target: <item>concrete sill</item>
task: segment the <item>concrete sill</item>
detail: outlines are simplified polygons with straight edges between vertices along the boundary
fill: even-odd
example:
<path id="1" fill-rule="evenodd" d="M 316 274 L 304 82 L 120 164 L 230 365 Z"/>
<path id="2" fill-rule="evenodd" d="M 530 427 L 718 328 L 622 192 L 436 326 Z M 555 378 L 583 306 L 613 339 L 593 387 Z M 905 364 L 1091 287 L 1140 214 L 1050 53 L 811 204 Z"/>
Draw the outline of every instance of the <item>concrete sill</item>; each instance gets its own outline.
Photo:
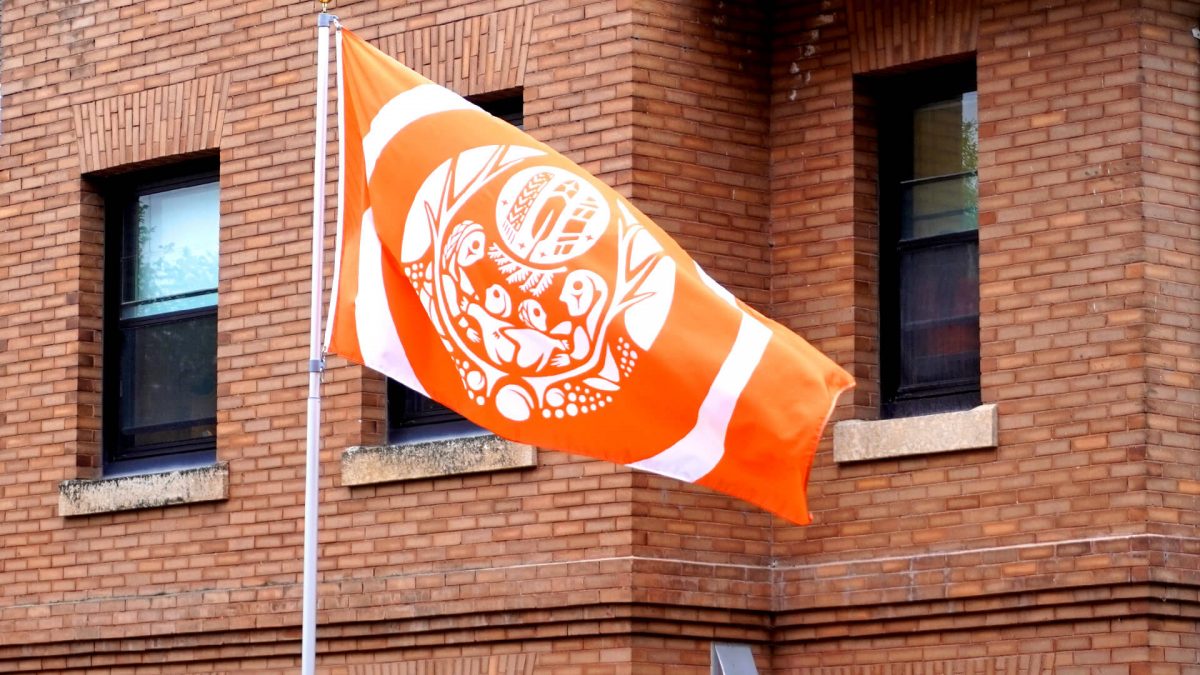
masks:
<path id="1" fill-rule="evenodd" d="M 65 517 L 95 514 L 224 500 L 228 498 L 228 464 L 219 463 L 215 465 L 157 473 L 123 476 L 90 480 L 66 480 L 59 484 L 59 516 Z"/>
<path id="2" fill-rule="evenodd" d="M 837 423 L 834 428 L 834 460 L 838 463 L 929 454 L 970 449 L 997 447 L 997 413 L 995 404 L 985 404 L 969 410 L 896 419 L 873 421 L 849 420 Z"/>
<path id="3" fill-rule="evenodd" d="M 536 449 L 532 446 L 515 443 L 493 435 L 480 435 L 416 443 L 378 446 L 355 446 L 346 450 L 341 457 L 341 483 L 345 486 L 355 486 L 506 470 L 536 467 Z"/>

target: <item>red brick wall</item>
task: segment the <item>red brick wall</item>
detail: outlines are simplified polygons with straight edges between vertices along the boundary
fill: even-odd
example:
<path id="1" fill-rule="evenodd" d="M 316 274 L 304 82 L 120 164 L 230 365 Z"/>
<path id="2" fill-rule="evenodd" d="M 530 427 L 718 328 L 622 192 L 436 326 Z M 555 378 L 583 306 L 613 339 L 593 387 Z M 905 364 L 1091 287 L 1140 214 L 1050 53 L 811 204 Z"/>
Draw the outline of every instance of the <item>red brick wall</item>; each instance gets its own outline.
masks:
<path id="1" fill-rule="evenodd" d="M 1049 8 L 1037 15 L 1038 21 L 1015 24 L 1002 8 L 986 11 L 981 29 L 981 206 L 987 227 L 981 227 L 981 327 L 985 398 L 1001 405 L 1001 440 L 1006 456 L 1035 472 L 1022 490 L 1048 504 L 1038 512 L 1017 495 L 1005 507 L 1012 516 L 1004 533 L 1018 535 L 1036 529 L 1074 528 L 1105 533 L 1142 531 L 1145 514 L 1144 415 L 1145 360 L 1140 345 L 1148 317 L 1138 295 L 1144 291 L 1137 268 L 1144 246 L 1136 156 L 1139 152 L 1136 55 L 1138 47 L 1134 9 L 1114 4 Z"/>
<path id="2" fill-rule="evenodd" d="M 768 46 L 761 38 L 767 22 L 766 11 L 752 3 L 658 1 L 642 5 L 635 19 L 633 42 L 634 101 L 635 105 L 633 199 L 643 211 L 675 236 L 707 271 L 749 303 L 763 309 L 767 308 L 770 278 L 767 223 L 767 151 L 768 131 L 766 75 Z"/>
<path id="3" fill-rule="evenodd" d="M 852 0 L 768 4 L 670 0 L 543 0 L 532 4 L 524 85 L 527 129 L 608 181 L 674 234 L 714 276 L 845 364 L 861 381 L 836 416 L 870 420 L 879 410 L 875 166 L 869 106 L 853 76 L 976 50 L 980 93 L 982 399 L 999 404 L 999 448 L 838 466 L 825 445 L 812 475 L 813 527 L 793 528 L 734 499 L 597 462 L 541 452 L 537 469 L 352 488 L 340 485 L 338 457 L 347 446 L 382 440 L 383 380 L 334 359 L 325 377 L 321 642 L 331 672 L 384 672 L 402 658 L 438 674 L 458 663 L 489 670 L 494 657 L 536 653 L 537 669 L 564 673 L 705 672 L 709 639 L 754 643 L 761 672 L 938 672 L 947 668 L 1042 672 L 1182 672 L 1195 661 L 1198 496 L 1197 223 L 1197 44 L 1188 32 L 1200 9 L 1191 2 L 937 0 L 935 22 L 915 4 Z M 310 5 L 169 0 L 148 4 L 19 0 L 5 5 L 0 48 L 0 385 L 0 670 L 35 672 L 281 672 L 296 668 L 301 500 L 306 372 L 314 32 Z M 96 475 L 99 440 L 103 209 L 91 170 L 120 170 L 145 159 L 141 148 L 77 132 L 139 97 L 169 91 L 183 109 L 206 110 L 188 83 L 211 80 L 222 112 L 210 136 L 176 134 L 175 117 L 145 102 L 168 155 L 220 152 L 222 196 L 218 455 L 231 469 L 228 501 L 67 519 L 56 516 L 59 481 Z M 337 12 L 365 38 L 398 45 L 409 32 L 453 28 L 522 5 L 455 1 L 387 6 L 350 1 Z M 529 663 L 496 660 L 498 673 Z"/>
<path id="4" fill-rule="evenodd" d="M 1200 426 L 1200 363 L 1196 360 L 1200 352 L 1200 241 L 1195 234 L 1200 215 L 1200 72 L 1197 66 L 1195 39 L 1189 34 L 1200 10 L 1194 5 L 1170 5 L 1154 3 L 1141 12 L 1139 28 L 1140 103 L 1143 125 L 1140 153 L 1146 254 L 1136 271 L 1141 277 L 1145 294 L 1141 300 L 1149 322 L 1143 340 L 1146 353 L 1146 408 L 1148 516 L 1151 531 L 1176 533 L 1187 537 L 1197 526 L 1196 496 L 1200 489 L 1196 467 L 1200 464 L 1200 446 L 1196 441 Z"/>
<path id="5" fill-rule="evenodd" d="M 856 158 L 872 151 L 867 138 L 855 135 L 855 112 L 847 13 L 845 4 L 800 3 L 780 8 L 773 20 L 775 27 L 771 80 L 771 151 L 772 315 L 810 341 L 853 374 L 859 382 L 856 388 L 842 398 L 851 405 L 841 416 L 870 417 L 878 407 L 876 227 L 873 167 L 856 165 Z"/>
<path id="6" fill-rule="evenodd" d="M 1028 617 L 991 615 L 1003 594 L 1017 593 L 1030 607 L 1067 601 L 1072 592 L 1042 597 L 1041 589 L 1113 585 L 1112 593 L 1158 593 L 1124 586 L 1132 579 L 1159 578 L 1154 570 L 1167 551 L 1190 551 L 1176 561 L 1182 571 L 1196 565 L 1187 539 L 1129 536 L 1146 532 L 1195 533 L 1192 523 L 1196 408 L 1183 390 L 1195 383 L 1194 362 L 1179 356 L 1195 352 L 1195 243 L 1182 235 L 1194 229 L 1196 150 L 1196 44 L 1189 31 L 1199 8 L 1139 7 L 1133 2 L 982 3 L 961 13 L 978 16 L 981 321 L 983 400 L 999 405 L 1000 441 L 998 449 L 837 465 L 826 452 L 818 457 L 810 493 L 817 524 L 807 528 L 777 528 L 773 537 L 780 630 L 776 635 L 776 667 L 801 673 L 818 665 L 844 665 L 846 673 L 891 668 L 983 657 L 945 634 L 932 634 L 939 622 L 969 628 L 961 612 L 977 611 L 1015 635 Z M 877 415 L 875 150 L 869 118 L 887 112 L 856 91 L 854 77 L 876 65 L 905 70 L 954 54 L 920 52 L 919 46 L 967 44 L 972 40 L 872 41 L 854 31 L 881 24 L 851 18 L 872 2 L 793 4 L 776 17 L 772 110 L 772 188 L 776 314 L 851 368 L 860 384 L 838 414 L 867 420 Z M 1099 660 L 1127 673 L 1126 663 L 1180 663 L 1159 652 L 1122 651 L 1070 657 L 1056 647 L 1055 671 L 1073 664 L 1086 673 Z M 902 27 L 904 17 L 930 17 L 892 4 L 894 31 L 915 37 L 930 25 Z M 1142 615 L 1142 625 L 1121 638 L 1135 645 L 1155 619 Z M 859 54 L 861 46 L 904 45 L 912 50 Z M 903 615 L 915 618 L 874 632 L 876 622 Z M 912 643 L 888 634 L 919 631 Z M 809 657 L 780 661 L 791 650 Z M 862 636 L 835 645 L 841 635 Z"/>

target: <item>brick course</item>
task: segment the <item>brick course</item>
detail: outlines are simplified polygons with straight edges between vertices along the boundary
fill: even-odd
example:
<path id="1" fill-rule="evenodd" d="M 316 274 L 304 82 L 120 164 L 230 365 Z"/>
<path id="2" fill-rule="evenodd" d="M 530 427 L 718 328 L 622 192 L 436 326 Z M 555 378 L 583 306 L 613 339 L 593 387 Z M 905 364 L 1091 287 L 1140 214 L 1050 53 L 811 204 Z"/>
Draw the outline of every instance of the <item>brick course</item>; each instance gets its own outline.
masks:
<path id="1" fill-rule="evenodd" d="M 1200 63 L 1191 33 L 1200 3 L 1158 0 L 852 0 L 769 4 L 671 0 L 427 0 L 396 6 L 351 1 L 336 9 L 344 23 L 466 95 L 523 86 L 526 129 L 607 181 L 678 238 L 704 267 L 741 297 L 811 340 L 860 379 L 835 416 L 873 420 L 879 410 L 877 154 L 872 119 L 885 112 L 854 79 L 971 55 L 976 59 L 979 91 L 980 274 L 983 401 L 999 405 L 998 448 L 838 465 L 825 445 L 812 472 L 813 527 L 795 528 L 728 497 L 602 463 L 544 451 L 532 469 L 348 488 L 338 474 L 342 449 L 384 440 L 384 381 L 334 358 L 325 376 L 322 463 L 321 664 L 332 673 L 499 672 L 612 673 L 705 672 L 710 640 L 752 643 L 761 673 L 1193 673 L 1198 653 L 1200 453 Z M 313 7 L 272 2 L 15 0 L 4 5 L 0 45 L 0 435 L 0 672 L 286 672 L 298 664 L 314 72 Z M 69 518 L 56 513 L 59 481 L 99 476 L 103 283 L 103 174 L 208 153 L 221 158 L 218 457 L 229 464 L 228 501 Z M 325 188 L 332 196 L 337 167 L 332 155 Z"/>

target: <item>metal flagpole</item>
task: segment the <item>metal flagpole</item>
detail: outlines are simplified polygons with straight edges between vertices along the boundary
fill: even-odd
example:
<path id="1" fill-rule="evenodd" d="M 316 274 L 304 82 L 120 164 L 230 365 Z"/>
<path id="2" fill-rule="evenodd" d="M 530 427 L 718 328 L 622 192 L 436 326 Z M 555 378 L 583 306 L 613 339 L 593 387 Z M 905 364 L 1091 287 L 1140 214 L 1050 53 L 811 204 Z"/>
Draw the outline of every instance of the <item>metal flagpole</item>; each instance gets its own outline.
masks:
<path id="1" fill-rule="evenodd" d="M 324 364 L 321 352 L 325 193 L 329 49 L 330 30 L 337 18 L 327 12 L 325 2 L 318 17 L 318 32 L 314 170 L 310 327 L 309 390 L 307 412 L 304 524 L 302 624 L 302 675 L 314 675 L 316 650 L 317 567 L 320 424 L 320 382 Z"/>

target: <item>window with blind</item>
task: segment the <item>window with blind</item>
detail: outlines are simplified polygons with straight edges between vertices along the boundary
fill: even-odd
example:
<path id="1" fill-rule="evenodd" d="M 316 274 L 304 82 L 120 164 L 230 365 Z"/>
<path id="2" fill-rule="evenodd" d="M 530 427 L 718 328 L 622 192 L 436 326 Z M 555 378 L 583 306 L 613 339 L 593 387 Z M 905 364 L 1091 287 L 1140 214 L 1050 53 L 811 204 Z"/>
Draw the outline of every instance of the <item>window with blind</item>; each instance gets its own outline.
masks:
<path id="1" fill-rule="evenodd" d="M 978 124 L 974 61 L 891 78 L 884 82 L 877 99 L 879 131 L 881 313 L 883 416 L 902 417 L 970 408 L 980 404 L 979 335 L 978 196 L 977 162 Z"/>

